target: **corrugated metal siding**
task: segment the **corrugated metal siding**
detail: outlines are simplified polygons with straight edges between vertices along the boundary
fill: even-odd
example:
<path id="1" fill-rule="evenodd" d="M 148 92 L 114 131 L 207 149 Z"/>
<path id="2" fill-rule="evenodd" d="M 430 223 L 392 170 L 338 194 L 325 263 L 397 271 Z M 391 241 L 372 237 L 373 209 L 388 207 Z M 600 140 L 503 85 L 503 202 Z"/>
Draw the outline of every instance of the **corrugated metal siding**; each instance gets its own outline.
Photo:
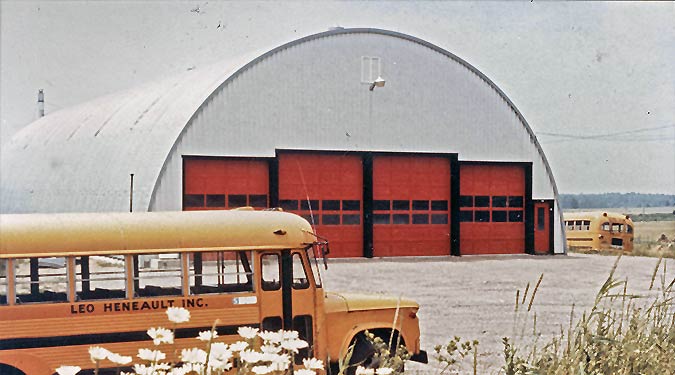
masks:
<path id="1" fill-rule="evenodd" d="M 203 101 L 229 76 L 253 57 L 248 56 L 239 62 L 215 65 L 157 82 L 153 82 L 133 89 L 98 98 L 80 105 L 52 113 L 31 124 L 15 135 L 9 143 L 3 146 L 0 173 L 0 209 L 3 213 L 126 211 L 129 206 L 129 173 L 135 173 L 134 208 L 145 212 L 163 163 L 171 147 L 187 122 Z"/>

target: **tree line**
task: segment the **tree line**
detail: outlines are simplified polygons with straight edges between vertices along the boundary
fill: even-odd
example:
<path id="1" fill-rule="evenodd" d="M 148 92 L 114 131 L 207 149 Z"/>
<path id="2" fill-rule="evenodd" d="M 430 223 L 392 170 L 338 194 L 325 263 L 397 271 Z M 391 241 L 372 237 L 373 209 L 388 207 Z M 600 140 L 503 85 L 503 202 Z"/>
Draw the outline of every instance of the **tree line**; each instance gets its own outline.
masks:
<path id="1" fill-rule="evenodd" d="M 571 209 L 586 208 L 614 208 L 637 207 L 675 207 L 675 195 L 659 194 L 645 194 L 632 192 L 630 193 L 613 193 L 591 194 L 560 194 L 560 202 L 563 208 Z"/>

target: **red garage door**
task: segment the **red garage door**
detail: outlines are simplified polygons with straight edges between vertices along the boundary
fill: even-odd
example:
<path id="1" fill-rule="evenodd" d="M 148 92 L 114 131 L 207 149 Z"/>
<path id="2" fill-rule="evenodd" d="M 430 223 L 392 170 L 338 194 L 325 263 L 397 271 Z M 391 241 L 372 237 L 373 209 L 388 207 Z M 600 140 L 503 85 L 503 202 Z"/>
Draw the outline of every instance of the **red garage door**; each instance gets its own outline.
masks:
<path id="1" fill-rule="evenodd" d="M 521 165 L 487 164 L 469 164 L 461 163 L 460 168 L 460 249 L 462 255 L 475 254 L 525 253 L 525 227 L 524 223 L 525 195 L 525 167 Z"/>
<path id="2" fill-rule="evenodd" d="M 227 158 L 208 158 L 186 157 L 184 161 L 184 187 L 183 210 L 198 210 L 229 209 L 246 206 L 252 206 L 256 208 L 268 208 L 269 181 L 268 172 L 268 161 L 262 160 Z"/>
<path id="3" fill-rule="evenodd" d="M 330 240 L 331 257 L 363 257 L 363 169 L 361 157 L 352 155 L 312 153 L 283 153 L 278 156 L 279 194 L 279 204 L 284 210 L 298 213 L 315 224 L 316 233 Z"/>
<path id="4" fill-rule="evenodd" d="M 450 160 L 443 157 L 417 156 L 374 156 L 373 161 L 373 256 L 442 255 L 450 255 L 450 222 L 449 218 L 450 190 Z"/>

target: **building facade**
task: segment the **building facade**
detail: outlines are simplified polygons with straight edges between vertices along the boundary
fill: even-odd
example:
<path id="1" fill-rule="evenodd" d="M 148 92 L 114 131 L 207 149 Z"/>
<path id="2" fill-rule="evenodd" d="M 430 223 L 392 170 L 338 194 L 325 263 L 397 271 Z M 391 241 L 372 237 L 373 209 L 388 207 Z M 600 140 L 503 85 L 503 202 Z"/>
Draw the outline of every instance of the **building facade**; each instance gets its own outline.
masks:
<path id="1" fill-rule="evenodd" d="M 330 239 L 333 257 L 409 256 L 519 253 L 566 253 L 555 181 L 542 149 L 522 114 L 496 85 L 470 64 L 438 46 L 405 34 L 377 29 L 336 29 L 293 41 L 269 51 L 206 67 L 49 114 L 20 131 L 2 151 L 1 212 L 80 212 L 129 210 L 130 198 L 135 211 L 226 209 L 244 206 L 281 207 L 309 218 L 318 234 Z M 381 77 L 385 86 L 372 84 Z"/>

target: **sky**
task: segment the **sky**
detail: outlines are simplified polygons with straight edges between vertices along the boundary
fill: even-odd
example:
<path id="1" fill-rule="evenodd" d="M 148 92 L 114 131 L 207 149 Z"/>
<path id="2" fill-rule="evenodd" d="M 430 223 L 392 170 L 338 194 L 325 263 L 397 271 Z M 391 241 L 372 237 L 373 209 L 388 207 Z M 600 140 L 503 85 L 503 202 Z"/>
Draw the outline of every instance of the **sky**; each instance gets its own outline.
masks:
<path id="1" fill-rule="evenodd" d="M 521 111 L 542 145 L 561 193 L 639 192 L 675 194 L 675 2 L 440 2 L 364 2 L 144 1 L 0 1 L 0 148 L 14 133 L 37 118 L 37 91 L 44 88 L 46 114 L 93 98 L 262 49 L 270 49 L 287 42 L 337 26 L 381 28 L 405 33 L 431 42 L 468 61 L 498 85 Z"/>

